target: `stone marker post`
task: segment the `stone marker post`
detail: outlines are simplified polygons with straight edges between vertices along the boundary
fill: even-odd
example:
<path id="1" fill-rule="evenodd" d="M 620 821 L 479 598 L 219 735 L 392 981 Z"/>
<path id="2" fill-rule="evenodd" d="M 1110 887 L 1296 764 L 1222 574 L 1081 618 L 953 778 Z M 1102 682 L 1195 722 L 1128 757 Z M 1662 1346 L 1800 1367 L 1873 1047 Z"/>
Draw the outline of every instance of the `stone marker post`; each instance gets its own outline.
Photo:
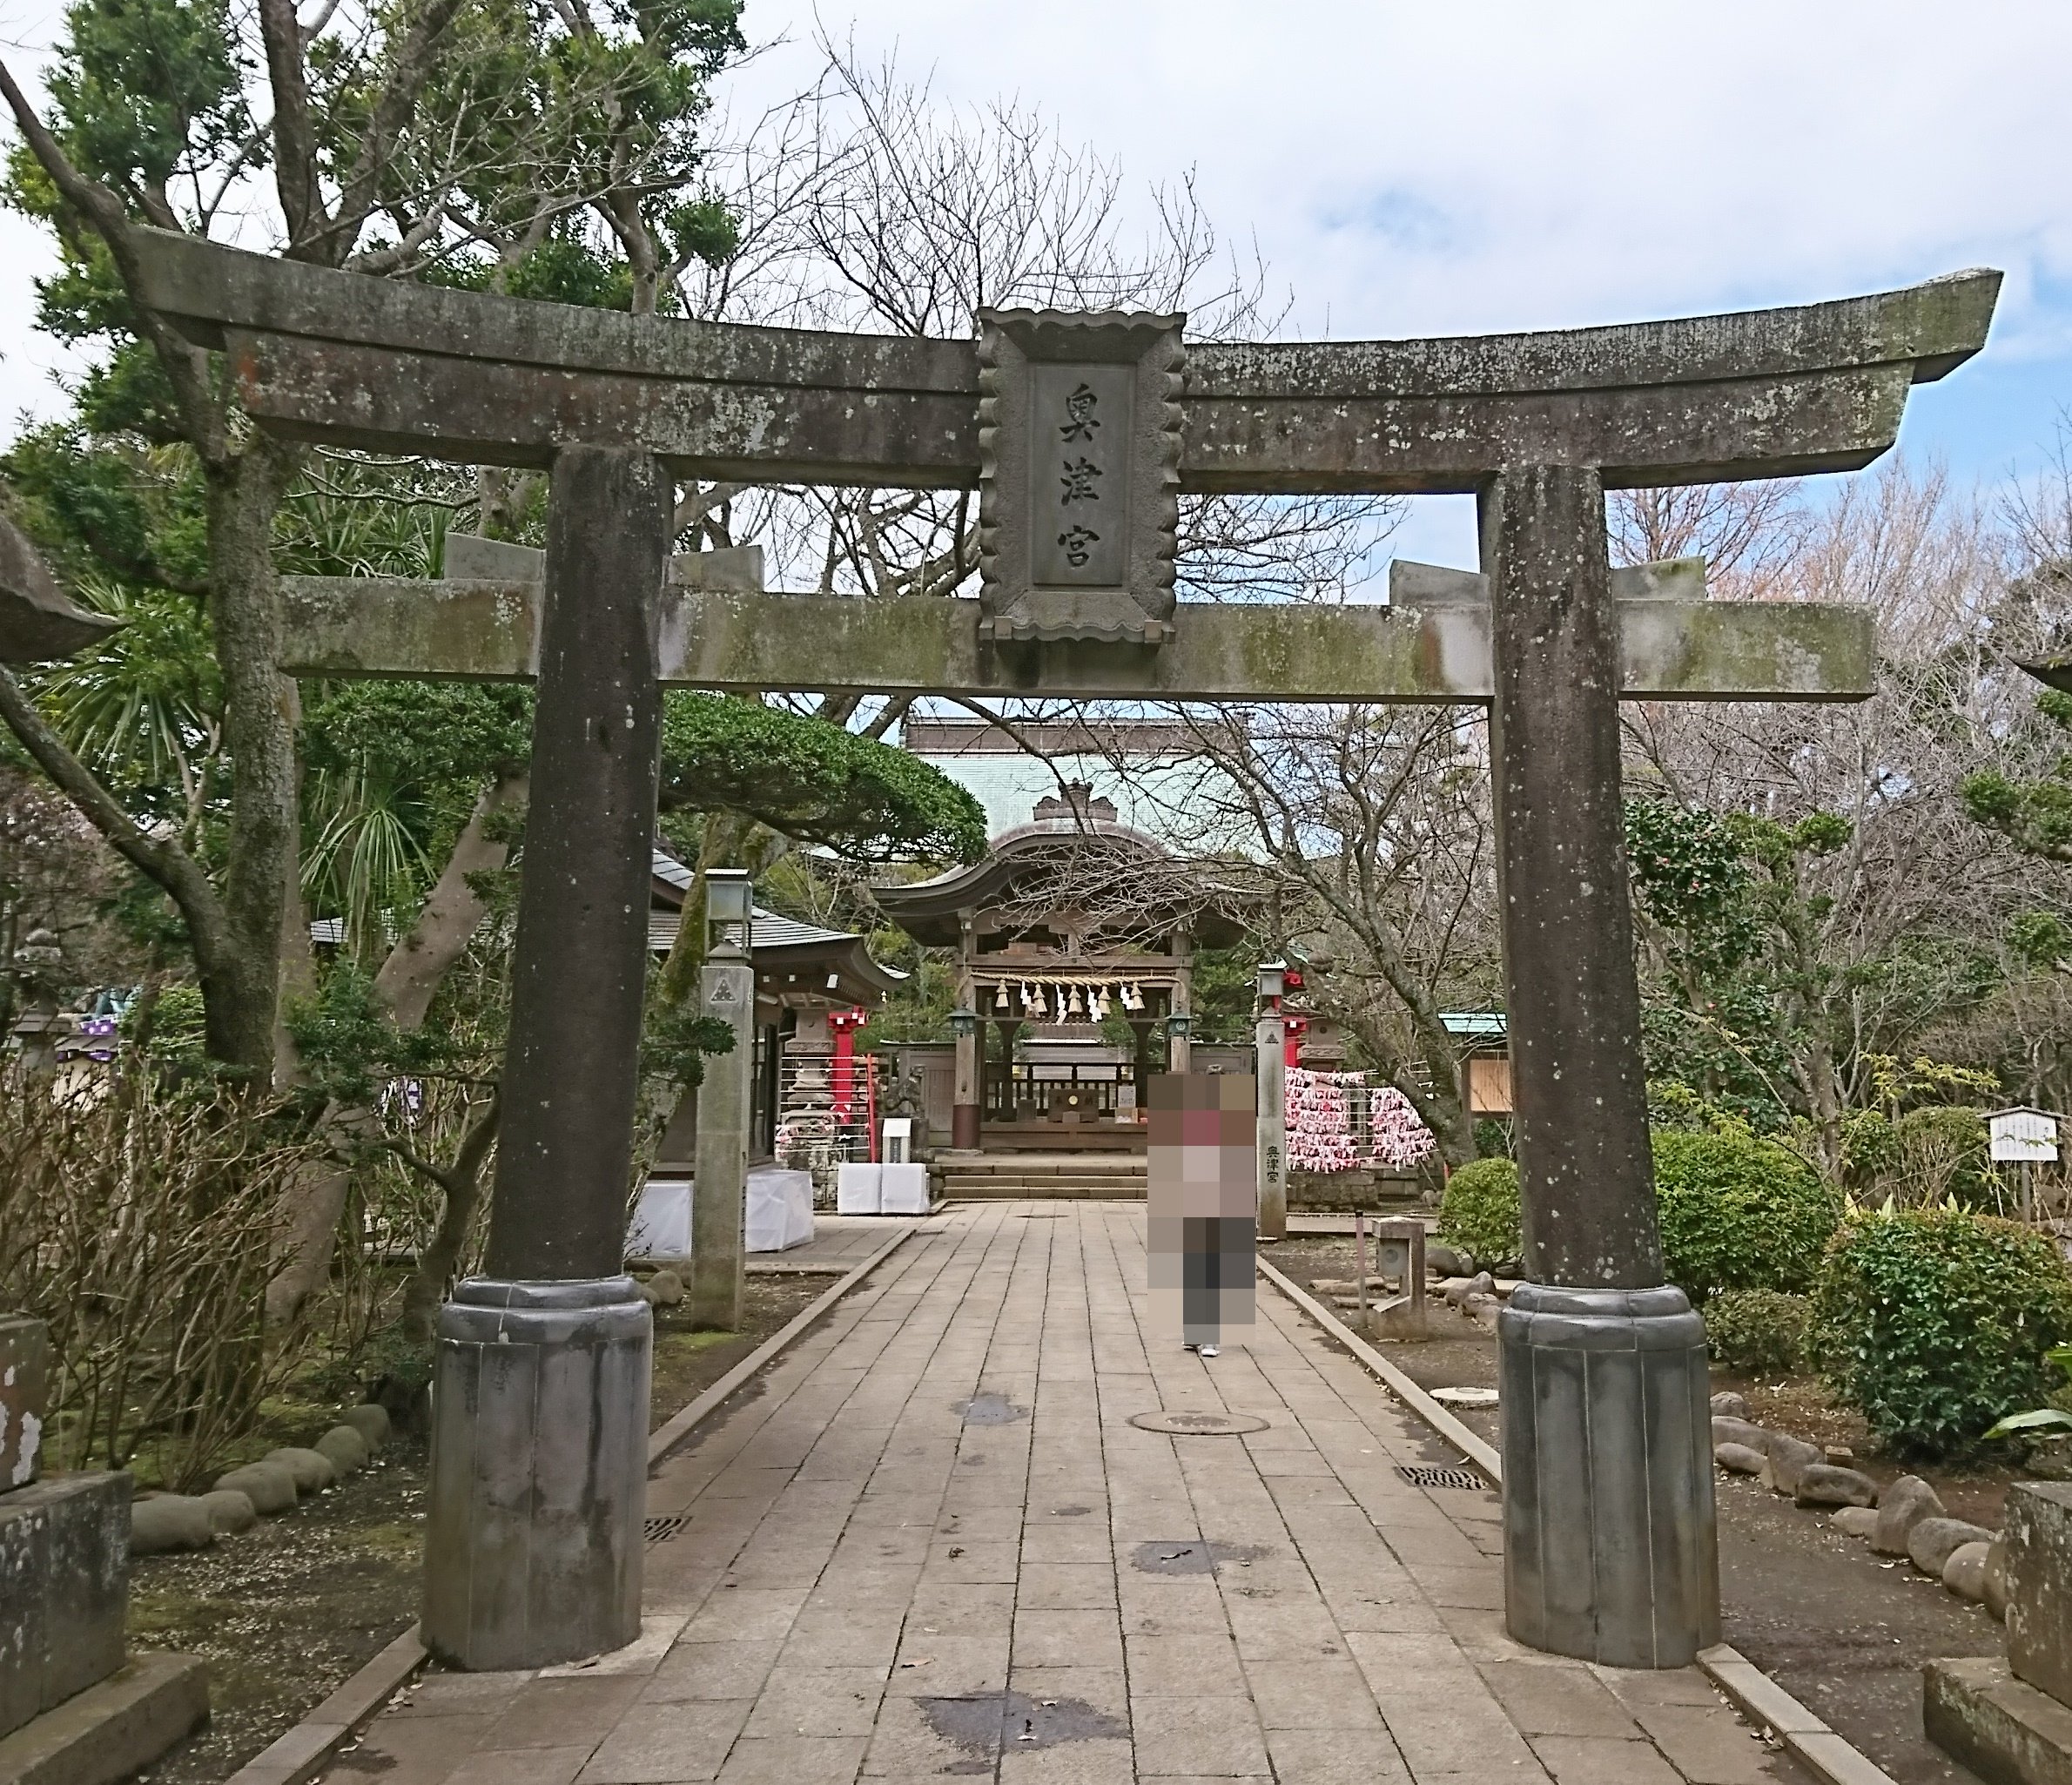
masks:
<path id="1" fill-rule="evenodd" d="M 1258 973 L 1259 1008 L 1255 1022 L 1255 1068 L 1258 1087 L 1258 1117 L 1255 1156 L 1258 1195 L 1257 1237 L 1261 1241 L 1282 1241 L 1287 1234 L 1285 1023 L 1281 1006 L 1285 974 L 1284 964 L 1277 961 L 1263 964 Z"/>
<path id="2" fill-rule="evenodd" d="M 735 1039 L 731 1052 L 707 1058 L 698 1090 L 696 1140 L 692 1201 L 692 1258 L 686 1305 L 694 1324 L 732 1330 L 740 1327 L 743 1303 L 745 1189 L 754 1064 L 754 978 L 749 946 L 753 900 L 750 875 L 741 869 L 714 869 L 706 871 L 707 952 L 701 974 L 702 1012 L 728 1024 Z"/>
<path id="3" fill-rule="evenodd" d="M 492 1223 L 484 1276 L 462 1283 L 439 1317 L 422 1640 L 444 1661 L 471 1670 L 524 1668 L 580 1659 L 629 1644 L 639 1633 L 651 1330 L 649 1311 L 622 1266 L 638 1071 L 660 724 L 656 619 L 672 515 L 673 486 L 656 458 L 629 448 L 573 446 L 556 454 L 552 470 L 538 690 Z"/>
<path id="4" fill-rule="evenodd" d="M 1618 618 L 1611 591 L 1601 476 L 1587 467 L 1506 470 L 1481 491 L 1483 569 L 1490 578 L 1495 687 L 1491 721 L 1510 1050 L 1521 1165 L 1525 1278 L 1501 1317 L 1507 1627 L 1517 1640 L 1618 1667 L 1676 1667 L 1719 1639 L 1708 1391 L 1702 1322 L 1679 1290 L 1664 1285 L 1645 1101 L 1620 778 Z"/>

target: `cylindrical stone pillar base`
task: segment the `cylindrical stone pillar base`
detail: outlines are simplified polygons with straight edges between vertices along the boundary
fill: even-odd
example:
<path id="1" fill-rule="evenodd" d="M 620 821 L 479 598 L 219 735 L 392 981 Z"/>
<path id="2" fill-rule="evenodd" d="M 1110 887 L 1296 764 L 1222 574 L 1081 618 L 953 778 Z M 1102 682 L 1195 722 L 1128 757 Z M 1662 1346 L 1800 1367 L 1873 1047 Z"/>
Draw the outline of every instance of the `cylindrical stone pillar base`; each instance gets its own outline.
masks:
<path id="1" fill-rule="evenodd" d="M 629 1276 L 549 1282 L 463 1281 L 441 1313 L 437 1330 L 422 1641 L 444 1663 L 472 1671 L 529 1668 L 589 1658 L 632 1643 L 640 1631 L 651 1333 L 651 1313 Z"/>
<path id="2" fill-rule="evenodd" d="M 1679 1289 L 1583 1290 L 1522 1283 L 1499 1317 L 1507 1627 L 1513 1639 L 1545 1651 L 1631 1669 L 1677 1667 L 1719 1640 L 1717 1546 L 1708 1385 L 1703 1323 Z"/>
<path id="3" fill-rule="evenodd" d="M 952 1106 L 952 1145 L 954 1149 L 967 1151 L 979 1149 L 981 1143 L 981 1114 L 979 1107 L 974 1103 L 957 1103 Z"/>

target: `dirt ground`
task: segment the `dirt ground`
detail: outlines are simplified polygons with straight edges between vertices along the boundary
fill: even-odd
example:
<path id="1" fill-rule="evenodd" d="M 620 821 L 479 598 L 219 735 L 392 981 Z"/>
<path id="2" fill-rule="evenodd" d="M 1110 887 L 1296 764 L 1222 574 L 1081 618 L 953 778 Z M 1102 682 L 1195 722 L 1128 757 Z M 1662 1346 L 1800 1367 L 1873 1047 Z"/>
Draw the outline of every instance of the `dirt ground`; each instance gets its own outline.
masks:
<path id="1" fill-rule="evenodd" d="M 1930 1658 L 2001 1653 L 2002 1632 L 1982 1608 L 1959 1599 L 1899 1561 L 1878 1558 L 1863 1543 L 1836 1532 L 1822 1514 L 1799 1509 L 1745 1478 L 1717 1477 L 1725 1636 L 1902 1785 L 1977 1785 L 1974 1775 L 1927 1741 L 1921 1722 L 1921 1667 Z M 1832 1405 L 1812 1377 L 1760 1382 L 1715 1371 L 1713 1387 L 1744 1394 L 1752 1419 L 1818 1443 L 1849 1447 L 1855 1465 L 1882 1482 L 1908 1470 L 1875 1448 L 1857 1415 Z M 1420 1343 L 1384 1342 L 1377 1348 L 1422 1387 L 1497 1385 L 1496 1337 L 1470 1319 L 1442 1311 L 1442 1337 Z M 1953 1515 L 1995 1528 L 2011 1472 L 1948 1471 L 1919 1466 Z M 1303 1238 L 1278 1243 L 1266 1254 L 1277 1269 L 1307 1287 L 1314 1278 L 1350 1279 L 1356 1268 L 1351 1239 Z M 1453 1409 L 1470 1428 L 1495 1443 L 1500 1431 L 1500 1409 Z"/>
<path id="2" fill-rule="evenodd" d="M 211 1724 L 138 1776 L 151 1785 L 216 1785 L 287 1729 L 417 1618 L 427 1450 L 421 1436 L 400 1431 L 365 1471 L 301 1505 L 201 1553 L 138 1558 L 132 1566 L 128 1627 L 132 1645 L 202 1655 L 210 1666 Z M 690 1330 L 665 1311 L 657 1315 L 650 1425 L 658 1426 L 831 1287 L 832 1276 L 750 1276 L 743 1330 L 736 1334 Z M 334 1418 L 332 1409 L 284 1407 L 266 1434 L 272 1444 L 307 1443 Z"/>

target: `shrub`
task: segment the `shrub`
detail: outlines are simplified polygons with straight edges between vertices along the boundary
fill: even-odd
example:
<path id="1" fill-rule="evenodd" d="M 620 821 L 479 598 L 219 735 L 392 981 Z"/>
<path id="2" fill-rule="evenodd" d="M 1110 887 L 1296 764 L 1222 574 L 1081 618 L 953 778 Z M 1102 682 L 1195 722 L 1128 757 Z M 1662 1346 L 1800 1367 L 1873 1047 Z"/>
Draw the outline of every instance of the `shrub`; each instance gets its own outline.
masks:
<path id="1" fill-rule="evenodd" d="M 2072 1335 L 2072 1281 L 2050 1240 L 2012 1222 L 1952 1208 L 1895 1210 L 1852 1219 L 1831 1246 L 1813 1300 L 1813 1349 L 1835 1394 L 1861 1411 L 1872 1431 L 1900 1452 L 1934 1457 L 1961 1454 L 2002 1415 L 2041 1404 L 2051 1387 L 2044 1353 Z"/>
<path id="2" fill-rule="evenodd" d="M 1990 1159 L 1988 1128 L 1980 1109 L 1955 1105 L 1929 1105 L 1907 1111 L 1893 1126 L 1895 1154 L 1889 1174 L 1897 1180 L 1900 1202 L 1923 1205 L 1941 1202 L 1949 1196 L 1968 1208 L 2001 1211 L 2005 1204 L 2001 1182 Z"/>
<path id="3" fill-rule="evenodd" d="M 1708 1351 L 1714 1361 L 1727 1368 L 1759 1375 L 1779 1374 L 1801 1367 L 1812 1310 L 1806 1297 L 1758 1289 L 1728 1289 L 1712 1297 L 1704 1306 Z"/>
<path id="4" fill-rule="evenodd" d="M 1667 1277 L 1699 1302 L 1730 1288 L 1802 1293 L 1813 1286 L 1826 1246 L 1841 1216 L 1840 1197 L 1805 1161 L 1785 1146 L 1744 1134 L 1669 1130 L 1653 1135 L 1653 1155 Z"/>
<path id="5" fill-rule="evenodd" d="M 1479 1266 L 1488 1267 L 1517 1260 L 1522 1252 L 1518 1167 L 1509 1159 L 1483 1157 L 1456 1169 L 1448 1178 L 1443 1199 L 1438 1231 L 1442 1239 L 1470 1250 Z"/>

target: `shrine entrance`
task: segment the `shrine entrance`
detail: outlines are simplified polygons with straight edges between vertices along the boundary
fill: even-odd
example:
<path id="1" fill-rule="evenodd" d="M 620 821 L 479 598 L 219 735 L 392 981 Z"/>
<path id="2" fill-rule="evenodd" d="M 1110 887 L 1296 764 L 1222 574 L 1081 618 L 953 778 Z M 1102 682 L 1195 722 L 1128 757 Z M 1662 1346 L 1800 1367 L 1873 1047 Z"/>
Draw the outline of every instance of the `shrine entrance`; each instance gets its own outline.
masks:
<path id="1" fill-rule="evenodd" d="M 1090 916 L 1082 890 L 1090 873 L 1127 888 L 1134 877 L 1166 881 L 1149 871 L 1168 859 L 1157 839 L 1118 822 L 1115 805 L 1077 783 L 1035 805 L 1029 821 L 1000 833 L 982 861 L 916 884 L 877 889 L 880 907 L 919 943 L 956 952 L 955 1089 L 944 1141 L 953 1153 L 1144 1154 L 1148 1075 L 1190 1069 L 1194 947 L 1235 944 L 1244 926 L 1228 913 L 1174 906 L 1167 892 L 1102 901 L 1131 908 L 1127 920 Z"/>
<path id="2" fill-rule="evenodd" d="M 640 1633 L 650 1314 L 623 1267 L 663 687 L 1169 701 L 1425 702 L 1489 707 L 1526 1276 L 1502 1316 L 1504 1612 L 1513 1640 L 1612 1667 L 1679 1667 L 1719 1636 L 1718 1575 L 1703 1324 L 1665 1270 L 1652 1179 L 1622 816 L 1620 699 L 1862 699 L 1875 679 L 1871 615 L 1835 606 L 1705 601 L 1702 563 L 1611 568 L 1605 491 L 1860 468 L 1892 446 L 1913 385 L 1944 376 L 1983 346 L 2001 280 L 1988 271 L 1826 305 L 1574 331 L 1435 340 L 1187 344 L 1181 316 L 984 310 L 973 340 L 866 337 L 635 316 L 390 282 L 138 229 L 136 290 L 142 306 L 224 358 L 257 426 L 343 447 L 550 469 L 544 582 L 290 579 L 283 588 L 282 663 L 292 674 L 534 678 L 539 687 L 492 1225 L 482 1276 L 459 1283 L 440 1318 L 423 1640 L 466 1669 L 529 1669 L 630 1645 Z M 977 489 L 979 598 L 862 600 L 743 592 L 670 566 L 678 481 Z M 1481 515 L 1480 569 L 1397 575 L 1389 607 L 1181 602 L 1177 512 L 1181 494 L 1474 493 Z M 700 1271 L 737 1272 L 753 992 L 746 885 L 715 920 L 703 995 L 741 1035 L 736 1071 L 707 1073 L 693 1222 Z M 975 1046 L 956 1101 L 981 1111 Z"/>

